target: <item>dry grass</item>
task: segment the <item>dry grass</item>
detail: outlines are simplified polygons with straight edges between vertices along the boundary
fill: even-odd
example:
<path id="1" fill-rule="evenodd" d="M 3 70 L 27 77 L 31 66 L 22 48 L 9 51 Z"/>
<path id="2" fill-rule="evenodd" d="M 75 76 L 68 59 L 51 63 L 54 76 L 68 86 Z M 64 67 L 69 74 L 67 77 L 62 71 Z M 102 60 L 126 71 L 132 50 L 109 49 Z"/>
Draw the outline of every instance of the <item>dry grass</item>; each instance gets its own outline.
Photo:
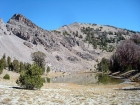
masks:
<path id="1" fill-rule="evenodd" d="M 0 102 L 3 104 L 7 104 L 5 105 L 10 104 L 8 103 L 12 100 L 9 98 L 5 98 Z"/>
<path id="2" fill-rule="evenodd" d="M 73 84 L 65 83 L 44 83 L 44 85 L 41 90 L 22 90 L 10 88 L 7 87 L 3 88 L 2 86 L 8 85 L 11 86 L 15 86 L 16 83 L 15 82 L 11 83 L 12 80 L 5 81 L 2 79 L 0 79 L 0 84 L 4 84 L 0 86 L 0 97 L 2 97 L 0 100 L 0 104 L 5 104 L 7 105 L 12 103 L 12 105 L 19 104 L 36 104 L 41 105 L 50 104 L 59 104 L 57 105 L 66 104 L 72 104 L 76 105 L 83 104 L 83 103 L 88 105 L 89 103 L 89 102 L 95 105 L 96 104 L 100 104 L 102 105 L 103 103 L 108 104 L 124 104 L 125 101 L 129 103 L 126 104 L 134 103 L 135 105 L 136 103 L 139 104 L 140 102 L 140 100 L 136 99 L 140 97 L 140 92 L 138 91 L 132 91 L 114 90 L 115 89 L 121 89 L 125 87 L 134 86 L 139 86 L 139 85 L 135 83 L 131 84 L 127 84 L 109 85 L 101 85 L 85 86 Z"/>

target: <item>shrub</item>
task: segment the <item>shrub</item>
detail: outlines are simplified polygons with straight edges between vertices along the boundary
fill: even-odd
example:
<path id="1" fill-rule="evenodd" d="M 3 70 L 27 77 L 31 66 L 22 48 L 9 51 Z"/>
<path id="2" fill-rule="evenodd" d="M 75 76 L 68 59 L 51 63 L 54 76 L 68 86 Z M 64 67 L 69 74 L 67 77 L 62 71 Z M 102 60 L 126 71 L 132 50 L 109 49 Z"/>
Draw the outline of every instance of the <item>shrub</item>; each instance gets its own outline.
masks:
<path id="1" fill-rule="evenodd" d="M 4 67 L 4 59 L 1 59 L 0 62 L 0 75 L 3 71 Z"/>
<path id="2" fill-rule="evenodd" d="M 9 71 L 10 69 L 11 59 L 8 55 L 7 60 L 7 64 Z"/>
<path id="3" fill-rule="evenodd" d="M 51 72 L 50 71 L 50 67 L 48 65 L 47 69 L 47 73 Z"/>
<path id="4" fill-rule="evenodd" d="M 123 40 L 117 48 L 116 51 L 112 57 L 111 56 L 110 63 L 110 71 L 115 72 L 119 71 L 123 72 L 133 69 L 138 69 L 140 68 L 139 63 L 140 65 L 139 61 L 140 55 L 140 46 L 135 44 L 132 40 L 125 40 L 124 42 Z"/>
<path id="5" fill-rule="evenodd" d="M 10 77 L 9 74 L 4 74 L 6 75 L 2 78 L 4 79 L 8 79 L 9 81 Z"/>
<path id="6" fill-rule="evenodd" d="M 19 72 L 20 72 L 25 69 L 25 67 L 23 63 L 24 62 L 20 62 L 20 63 L 19 67 L 20 65 L 19 69 L 20 67 Z"/>
<path id="7" fill-rule="evenodd" d="M 50 78 L 47 78 L 47 83 L 50 83 Z"/>
<path id="8" fill-rule="evenodd" d="M 109 70 L 109 60 L 105 58 L 102 58 L 101 62 L 97 64 L 97 70 L 103 72 L 108 72 Z"/>
<path id="9" fill-rule="evenodd" d="M 132 35 L 134 36 L 131 36 L 130 40 L 134 41 L 136 44 L 140 44 L 140 36 L 136 35 Z"/>
<path id="10" fill-rule="evenodd" d="M 14 71 L 19 72 L 19 61 L 18 60 L 14 60 L 13 63 L 13 67 Z"/>
<path id="11" fill-rule="evenodd" d="M 16 82 L 17 84 L 26 89 L 30 89 L 31 90 L 36 89 L 40 89 L 43 85 L 43 80 L 40 75 L 41 75 L 42 69 L 43 68 L 41 68 L 35 63 L 33 64 L 23 73 L 21 73 L 19 78 Z"/>
<path id="12" fill-rule="evenodd" d="M 5 69 L 7 66 L 6 57 L 5 53 L 2 58 L 3 60 L 3 64 Z"/>

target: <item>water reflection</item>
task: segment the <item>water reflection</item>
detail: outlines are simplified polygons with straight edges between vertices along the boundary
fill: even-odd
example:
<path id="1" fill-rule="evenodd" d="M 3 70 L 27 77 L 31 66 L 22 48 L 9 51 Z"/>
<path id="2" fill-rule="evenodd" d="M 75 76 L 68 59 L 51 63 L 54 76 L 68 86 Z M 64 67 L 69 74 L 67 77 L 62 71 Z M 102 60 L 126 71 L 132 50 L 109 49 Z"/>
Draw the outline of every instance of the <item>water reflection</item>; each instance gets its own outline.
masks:
<path id="1" fill-rule="evenodd" d="M 115 84 L 123 82 L 123 80 L 110 77 L 106 74 L 102 74 L 90 73 L 74 73 L 76 74 L 67 75 L 58 77 L 50 78 L 45 78 L 45 81 L 48 83 L 72 83 L 81 85 L 85 85 L 100 84 Z"/>
<path id="2" fill-rule="evenodd" d="M 106 74 L 99 74 L 97 75 L 98 79 L 98 85 L 99 83 L 104 84 L 115 84 L 123 82 L 123 80 L 121 79 L 114 78 L 109 76 Z"/>

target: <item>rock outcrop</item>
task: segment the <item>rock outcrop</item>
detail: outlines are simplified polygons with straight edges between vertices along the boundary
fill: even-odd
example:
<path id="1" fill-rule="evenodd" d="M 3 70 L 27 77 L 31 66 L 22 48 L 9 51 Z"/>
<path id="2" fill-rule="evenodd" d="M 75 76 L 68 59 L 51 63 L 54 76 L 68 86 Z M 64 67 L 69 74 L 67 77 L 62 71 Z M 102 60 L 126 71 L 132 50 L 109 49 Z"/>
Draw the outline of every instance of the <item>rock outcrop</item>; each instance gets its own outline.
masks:
<path id="1" fill-rule="evenodd" d="M 72 56 L 70 57 L 67 58 L 67 59 L 73 62 L 78 61 L 78 59 L 76 57 Z"/>
<path id="2" fill-rule="evenodd" d="M 5 53 L 13 59 L 17 59 L 22 61 L 25 62 L 32 62 L 31 58 L 30 57 L 31 53 L 37 51 L 41 51 L 45 53 L 47 57 L 46 60 L 46 67 L 49 66 L 51 67 L 51 70 L 58 71 L 69 71 L 88 70 L 93 69 L 95 64 L 97 64 L 97 60 L 101 60 L 103 56 L 104 57 L 109 58 L 112 53 L 112 52 L 103 51 L 102 49 L 99 49 L 103 46 L 97 45 L 97 49 L 93 49 L 94 47 L 94 41 L 99 40 L 97 41 L 99 42 L 95 44 L 99 44 L 101 43 L 101 39 L 105 39 L 109 42 L 108 46 L 111 45 L 115 47 L 116 43 L 112 42 L 117 39 L 119 42 L 122 37 L 127 38 L 125 39 L 130 38 L 131 35 L 136 34 L 140 35 L 140 33 L 124 29 L 116 28 L 116 27 L 93 24 L 74 23 L 69 25 L 65 25 L 56 30 L 50 31 L 45 30 L 35 24 L 24 16 L 20 14 L 16 14 L 5 24 L 0 18 L 0 56 L 2 56 L 4 52 Z M 88 39 L 91 38 L 91 40 Z"/>
<path id="3" fill-rule="evenodd" d="M 0 35 L 11 35 L 11 32 L 7 30 L 6 26 L 2 19 L 0 17 Z"/>
<path id="4" fill-rule="evenodd" d="M 30 42 L 36 45 L 39 44 L 43 45 L 44 46 L 46 50 L 59 50 L 59 45 L 57 43 L 57 39 L 54 37 L 53 36 L 49 31 L 44 30 L 36 25 L 31 21 L 23 16 L 24 15 L 19 14 L 15 14 L 7 23 L 6 28 L 7 26 L 7 29 L 12 31 L 14 35 L 15 35 L 22 39 Z"/>

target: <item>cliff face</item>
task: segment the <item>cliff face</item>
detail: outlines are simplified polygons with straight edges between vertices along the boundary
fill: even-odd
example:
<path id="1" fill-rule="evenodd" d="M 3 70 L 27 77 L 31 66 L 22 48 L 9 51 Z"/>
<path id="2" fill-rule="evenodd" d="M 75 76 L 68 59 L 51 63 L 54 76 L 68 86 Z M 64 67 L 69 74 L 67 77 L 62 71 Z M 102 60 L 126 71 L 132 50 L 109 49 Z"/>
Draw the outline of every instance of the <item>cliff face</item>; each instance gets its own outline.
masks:
<path id="1" fill-rule="evenodd" d="M 29 42 L 33 43 L 34 45 L 41 44 L 45 47 L 45 49 L 49 50 L 54 49 L 52 50 L 57 50 L 59 49 L 59 45 L 56 43 L 57 41 L 55 37 L 53 37 L 53 35 L 48 31 L 44 30 L 33 23 L 22 15 L 20 14 L 15 14 L 7 23 L 7 29 L 12 31 L 14 35 L 18 36 L 20 38 Z"/>
<path id="2" fill-rule="evenodd" d="M 112 46 L 115 47 L 117 42 L 112 42 L 118 40 L 118 42 L 121 41 L 117 39 L 122 38 L 122 37 L 126 39 L 130 37 L 131 35 L 136 34 L 140 34 L 129 30 L 117 28 L 112 26 L 106 26 L 94 24 L 90 24 L 74 23 L 70 25 L 66 26 L 68 25 L 63 26 L 56 30 L 50 31 L 45 30 L 39 27 L 31 21 L 22 15 L 20 14 L 16 14 L 5 24 L 1 19 L 0 22 L 0 37 L 1 42 L 0 47 L 0 55 L 2 56 L 3 53 L 6 53 L 7 56 L 11 56 L 14 59 L 19 59 L 20 61 L 27 62 L 31 62 L 31 58 L 30 57 L 31 53 L 36 51 L 40 51 L 44 52 L 47 56 L 46 61 L 46 66 L 51 66 L 51 69 L 55 71 L 71 71 L 86 70 L 90 70 L 90 69 L 94 70 L 94 66 L 97 62 L 96 61 L 102 59 L 100 58 L 105 57 L 109 58 L 112 53 L 107 50 L 108 46 Z M 102 46 L 106 46 L 102 42 L 104 41 L 108 41 L 106 50 L 104 50 Z M 96 44 L 98 43 L 96 50 L 94 44 Z"/>

